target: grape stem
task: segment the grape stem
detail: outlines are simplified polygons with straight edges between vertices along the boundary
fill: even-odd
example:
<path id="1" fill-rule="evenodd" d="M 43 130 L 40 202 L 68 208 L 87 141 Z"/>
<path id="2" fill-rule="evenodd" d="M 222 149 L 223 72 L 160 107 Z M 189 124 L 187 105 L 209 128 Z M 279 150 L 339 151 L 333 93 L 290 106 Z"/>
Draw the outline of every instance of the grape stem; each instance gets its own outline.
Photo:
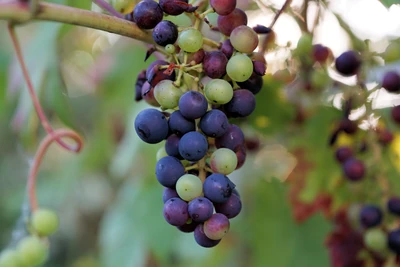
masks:
<path id="1" fill-rule="evenodd" d="M 64 137 L 70 138 L 70 139 L 74 140 L 76 144 L 76 149 L 72 151 L 78 153 L 82 149 L 83 145 L 83 141 L 81 137 L 75 132 L 71 130 L 65 129 L 56 129 L 52 134 L 48 134 L 41 142 L 37 151 L 34 157 L 33 163 L 30 170 L 28 177 L 27 186 L 28 195 L 31 211 L 35 211 L 38 207 L 38 203 L 36 195 L 36 179 L 39 168 L 43 158 L 51 143 L 55 141 Z"/>
<path id="2" fill-rule="evenodd" d="M 273 29 L 272 28 L 275 24 L 278 19 L 289 5 L 290 5 L 291 1 L 292 0 L 286 0 L 282 7 L 275 16 L 269 27 L 269 28 Z"/>
<path id="3" fill-rule="evenodd" d="M 106 11 L 110 14 L 116 17 L 123 19 L 125 17 L 122 14 L 117 11 L 107 2 L 103 0 L 93 0 L 92 2 L 99 6 L 101 8 Z"/>

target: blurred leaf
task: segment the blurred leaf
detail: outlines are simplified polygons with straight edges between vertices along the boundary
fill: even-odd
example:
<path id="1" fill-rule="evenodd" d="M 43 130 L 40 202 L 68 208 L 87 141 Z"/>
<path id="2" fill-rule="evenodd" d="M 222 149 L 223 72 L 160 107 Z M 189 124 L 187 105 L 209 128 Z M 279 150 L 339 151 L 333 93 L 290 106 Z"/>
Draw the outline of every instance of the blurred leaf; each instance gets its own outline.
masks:
<path id="1" fill-rule="evenodd" d="M 391 7 L 389 6 L 396 4 L 400 4 L 400 0 L 381 0 L 381 3 L 387 7 Z"/>

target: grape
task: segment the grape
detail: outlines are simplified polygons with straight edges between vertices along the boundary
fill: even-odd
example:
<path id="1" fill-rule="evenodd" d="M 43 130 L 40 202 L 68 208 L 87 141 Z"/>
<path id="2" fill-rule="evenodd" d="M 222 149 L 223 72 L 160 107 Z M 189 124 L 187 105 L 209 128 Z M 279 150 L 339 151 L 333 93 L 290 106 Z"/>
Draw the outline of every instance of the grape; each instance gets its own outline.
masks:
<path id="1" fill-rule="evenodd" d="M 165 150 L 165 147 L 160 147 L 156 154 L 156 159 L 157 161 L 164 157 L 168 156 L 168 155 Z"/>
<path id="2" fill-rule="evenodd" d="M 161 185 L 166 186 L 164 187 L 174 188 L 179 178 L 185 174 L 185 169 L 182 164 L 177 158 L 171 156 L 167 156 L 162 158 L 157 162 L 156 167 L 156 175 L 157 179 Z"/>
<path id="3" fill-rule="evenodd" d="M 399 124 L 400 124 L 400 106 L 396 106 L 392 108 L 391 112 L 391 116 L 394 121 Z"/>
<path id="4" fill-rule="evenodd" d="M 234 151 L 237 157 L 238 161 L 236 169 L 238 169 L 242 167 L 245 162 L 246 158 L 246 150 L 244 144 L 242 144 L 235 147 Z"/>
<path id="5" fill-rule="evenodd" d="M 227 15 L 234 11 L 234 10 L 236 6 L 236 0 L 210 0 L 210 4 L 211 6 L 218 15 Z"/>
<path id="6" fill-rule="evenodd" d="M 183 93 L 182 93 L 181 89 L 176 87 L 171 80 L 162 80 L 155 86 L 154 91 L 154 96 L 158 103 L 165 109 L 172 109 L 177 107 L 180 98 Z"/>
<path id="7" fill-rule="evenodd" d="M 320 89 L 321 89 L 328 85 L 331 79 L 327 71 L 323 69 L 314 69 L 310 76 L 310 84 L 313 88 Z"/>
<path id="8" fill-rule="evenodd" d="M 210 166 L 212 170 L 216 173 L 219 173 L 227 175 L 231 173 L 236 169 L 237 165 L 237 159 L 236 155 L 232 150 L 225 148 L 220 148 L 213 152 L 210 159 Z"/>
<path id="9" fill-rule="evenodd" d="M 390 43 L 383 54 L 383 57 L 386 63 L 397 61 L 400 59 L 400 48 L 399 43 L 395 42 L 391 42 L 393 43 Z"/>
<path id="10" fill-rule="evenodd" d="M 205 54 L 204 49 L 199 49 L 199 50 L 193 53 L 190 53 L 188 57 L 188 61 L 186 62 L 193 63 L 193 65 L 198 64 L 199 64 L 204 61 L 203 60 L 205 56 Z"/>
<path id="11" fill-rule="evenodd" d="M 258 75 L 253 72 L 249 79 L 243 82 L 237 82 L 237 83 L 241 88 L 246 89 L 252 92 L 254 95 L 258 93 L 261 89 L 263 85 L 263 81 L 262 77 Z"/>
<path id="12" fill-rule="evenodd" d="M 244 135 L 241 129 L 237 126 L 233 124 L 230 124 L 225 134 L 215 139 L 215 144 L 217 148 L 222 148 L 222 147 L 230 149 L 234 151 L 236 147 L 241 146 L 244 142 Z"/>
<path id="13" fill-rule="evenodd" d="M 235 217 L 240 213 L 242 206 L 242 204 L 239 196 L 238 195 L 236 190 L 234 190 L 228 200 L 224 203 L 218 204 L 219 203 L 214 204 L 215 208 L 215 211 L 218 213 L 224 214 L 226 217 L 230 219 Z"/>
<path id="14" fill-rule="evenodd" d="M 185 200 L 186 201 L 190 201 L 198 197 L 202 194 L 202 184 L 201 180 L 197 176 L 190 174 L 186 174 L 179 178 L 179 179 L 176 184 L 176 190 L 181 199 Z"/>
<path id="15" fill-rule="evenodd" d="M 360 216 L 360 224 L 366 228 L 371 228 L 376 226 L 380 224 L 382 220 L 383 215 L 381 210 L 376 206 L 370 205 L 366 205 L 361 209 Z"/>
<path id="16" fill-rule="evenodd" d="M 187 212 L 188 205 L 186 202 L 181 199 L 177 198 L 171 198 L 165 202 L 163 210 L 163 214 L 166 221 L 170 224 L 174 226 L 180 226 L 185 225 L 189 218 L 188 210 Z"/>
<path id="17" fill-rule="evenodd" d="M 165 69 L 159 69 L 160 65 L 161 66 L 169 65 L 169 63 L 163 60 L 157 60 L 152 63 L 149 66 L 146 71 L 146 77 L 151 86 L 155 87 L 160 81 L 168 79 L 174 81 L 175 79 L 175 71 L 170 74 L 168 74 L 164 73 Z"/>
<path id="18" fill-rule="evenodd" d="M 227 201 L 231 195 L 232 191 L 235 187 L 235 185 L 230 181 L 228 177 L 222 174 L 210 174 L 212 175 L 208 176 L 204 182 L 203 186 L 204 196 L 208 198 L 210 200 L 215 203 L 223 203 Z"/>
<path id="19" fill-rule="evenodd" d="M 206 75 L 213 79 L 220 78 L 226 74 L 226 67 L 228 60 L 224 53 L 223 53 L 219 51 L 214 51 L 206 53 L 203 62 L 203 68 Z"/>
<path id="20" fill-rule="evenodd" d="M 212 203 L 209 199 L 202 197 L 197 197 L 189 202 L 188 207 L 188 211 L 191 218 L 196 222 L 203 222 L 207 220 L 211 217 L 213 213 L 214 207 Z"/>
<path id="21" fill-rule="evenodd" d="M 189 91 L 185 93 L 184 93 L 180 99 L 179 100 L 179 108 L 182 115 L 183 116 L 188 119 L 196 119 L 201 117 L 207 112 L 208 104 L 207 100 L 204 96 L 204 95 L 198 92 L 194 91 Z"/>
<path id="22" fill-rule="evenodd" d="M 337 58 L 336 57 L 335 66 L 338 72 L 345 76 L 350 76 L 355 75 L 358 71 L 361 65 L 361 62 L 360 57 L 356 52 L 352 51 L 348 51 L 343 53 Z"/>
<path id="23" fill-rule="evenodd" d="M 378 141 L 383 145 L 388 145 L 392 142 L 394 138 L 393 134 L 390 130 L 386 128 L 382 129 L 378 128 L 376 131 L 378 135 Z"/>
<path id="24" fill-rule="evenodd" d="M 143 0 L 138 3 L 135 7 L 133 13 L 134 21 L 140 29 L 152 29 L 162 20 L 163 16 L 163 11 L 158 3 L 152 0 Z"/>
<path id="25" fill-rule="evenodd" d="M 353 156 L 353 152 L 351 148 L 347 146 L 342 146 L 337 149 L 335 155 L 338 162 L 343 163 L 347 160 Z"/>
<path id="26" fill-rule="evenodd" d="M 17 248 L 17 252 L 21 262 L 28 266 L 35 266 L 43 264 L 46 260 L 48 256 L 48 248 L 46 244 L 39 238 L 35 236 L 28 236 L 19 241 Z"/>
<path id="27" fill-rule="evenodd" d="M 187 5 L 188 1 L 180 0 L 160 0 L 159 3 L 162 9 L 166 14 L 176 16 L 181 14 L 187 9 Z"/>
<path id="28" fill-rule="evenodd" d="M 52 210 L 44 209 L 38 209 L 33 212 L 31 220 L 31 225 L 36 233 L 41 236 L 48 236 L 54 233 L 58 228 L 59 224 L 59 220 L 56 214 Z"/>
<path id="29" fill-rule="evenodd" d="M 312 50 L 312 37 L 309 33 L 305 33 L 299 38 L 295 52 L 298 56 L 305 57 L 309 57 Z"/>
<path id="30" fill-rule="evenodd" d="M 227 40 L 223 41 L 221 46 L 220 50 L 228 59 L 233 55 L 234 49 L 229 39 L 225 39 Z"/>
<path id="31" fill-rule="evenodd" d="M 346 118 L 340 122 L 339 128 L 345 132 L 345 133 L 349 134 L 353 134 L 357 131 L 358 127 L 357 123 L 354 122 Z"/>
<path id="32" fill-rule="evenodd" d="M 162 198 L 164 204 L 165 203 L 170 199 L 173 198 L 179 198 L 179 196 L 176 191 L 175 189 L 167 188 L 169 187 L 164 187 Z"/>
<path id="33" fill-rule="evenodd" d="M 209 111 L 201 118 L 199 126 L 202 132 L 206 135 L 210 137 L 219 137 L 221 136 L 227 131 L 229 124 L 227 117 L 222 111 L 215 109 L 213 109 Z"/>
<path id="34" fill-rule="evenodd" d="M 260 61 L 253 61 L 253 72 L 259 76 L 264 76 L 266 72 L 266 64 Z"/>
<path id="35" fill-rule="evenodd" d="M 172 44 L 167 44 L 165 47 L 166 52 L 172 55 L 173 54 L 176 52 L 176 49 L 174 45 Z"/>
<path id="36" fill-rule="evenodd" d="M 158 45 L 165 46 L 169 44 L 174 44 L 178 37 L 178 30 L 176 25 L 170 21 L 166 20 L 162 20 L 164 21 L 159 22 L 153 30 L 152 35 L 152 36 L 154 40 Z"/>
<path id="37" fill-rule="evenodd" d="M 255 110 L 256 102 L 254 95 L 249 91 L 245 89 L 234 90 L 232 100 L 225 105 L 224 104 L 225 110 L 230 117 L 245 117 L 249 115 Z"/>
<path id="38" fill-rule="evenodd" d="M 368 248 L 374 251 L 379 252 L 385 250 L 385 249 L 387 245 L 387 236 L 385 232 L 380 229 L 368 229 L 364 234 L 364 242 L 367 248 Z"/>
<path id="39" fill-rule="evenodd" d="M 230 40 L 233 47 L 238 51 L 242 53 L 251 53 L 257 48 L 259 41 L 257 33 L 251 28 L 245 25 L 241 25 L 235 28 L 234 28 L 230 35 Z"/>
<path id="40" fill-rule="evenodd" d="M 170 156 L 176 157 L 177 158 L 181 158 L 181 156 L 179 153 L 179 145 L 180 137 L 175 134 L 172 134 L 166 139 L 165 148 L 166 153 Z"/>
<path id="41" fill-rule="evenodd" d="M 312 47 L 312 52 L 314 61 L 321 63 L 325 63 L 327 60 L 330 54 L 331 54 L 330 49 L 320 44 L 317 44 Z"/>
<path id="42" fill-rule="evenodd" d="M 216 246 L 218 243 L 219 245 L 220 240 L 213 240 L 207 237 L 204 232 L 203 225 L 204 224 L 198 224 L 194 232 L 194 237 L 196 242 L 201 246 L 206 248 L 210 248 Z"/>
<path id="43" fill-rule="evenodd" d="M 9 249 L 5 249 L 7 250 L 2 251 L 0 255 L 0 267 L 21 267 L 20 262 L 17 251 Z"/>
<path id="44" fill-rule="evenodd" d="M 258 34 L 266 34 L 271 33 L 272 29 L 268 27 L 261 25 L 257 24 L 254 28 L 253 26 L 253 30 Z"/>
<path id="45" fill-rule="evenodd" d="M 230 14 L 223 16 L 218 16 L 218 18 L 217 22 L 219 31 L 223 34 L 227 36 L 230 36 L 231 32 L 237 27 L 241 25 L 247 25 L 247 17 L 246 13 L 242 10 L 238 8 L 235 8 Z"/>
<path id="46" fill-rule="evenodd" d="M 389 231 L 388 238 L 388 245 L 389 249 L 398 255 L 400 254 L 400 229 L 397 229 L 390 232 Z"/>
<path id="47" fill-rule="evenodd" d="M 344 175 L 345 173 L 346 177 L 352 181 L 358 181 L 362 179 L 365 175 L 365 166 L 363 162 L 354 158 L 350 158 L 344 162 L 343 167 Z"/>
<path id="48" fill-rule="evenodd" d="M 199 50 L 202 47 L 203 43 L 203 38 L 201 32 L 195 29 L 191 28 L 180 32 L 178 39 L 178 44 L 180 48 L 186 52 L 195 52 Z"/>
<path id="49" fill-rule="evenodd" d="M 392 197 L 388 200 L 387 204 L 387 208 L 389 212 L 395 215 L 400 216 L 400 198 L 398 197 Z"/>
<path id="50" fill-rule="evenodd" d="M 205 87 L 205 94 L 208 100 L 213 103 L 216 104 L 225 104 L 229 102 L 232 98 L 233 94 L 233 90 L 231 85 L 226 81 L 221 79 L 211 79 L 213 80 L 209 81 Z"/>
<path id="51" fill-rule="evenodd" d="M 400 76 L 397 72 L 393 71 L 389 71 L 385 73 L 385 74 L 382 81 L 382 87 L 386 89 L 386 91 L 390 92 L 391 93 L 398 93 L 400 90 Z"/>
<path id="52" fill-rule="evenodd" d="M 174 111 L 171 115 L 168 122 L 169 122 L 169 127 L 171 131 L 179 136 L 181 136 L 189 132 L 194 131 L 195 131 L 195 124 L 194 120 L 187 119 L 182 115 L 180 111 Z"/>
<path id="53" fill-rule="evenodd" d="M 209 238 L 213 240 L 219 240 L 229 231 L 230 225 L 229 219 L 224 215 L 220 213 L 214 213 L 208 220 L 204 222 L 204 226 L 203 227 L 205 235 Z"/>
<path id="54" fill-rule="evenodd" d="M 150 87 L 152 86 L 146 81 L 143 85 L 141 89 L 142 97 L 145 101 L 146 103 L 150 104 L 150 105 L 155 107 L 159 107 L 160 105 L 157 101 L 154 96 L 154 87 Z"/>
<path id="55" fill-rule="evenodd" d="M 177 226 L 178 229 L 183 232 L 186 233 L 194 232 L 196 228 L 198 225 L 198 223 L 193 221 L 189 222 L 191 223 L 187 223 L 181 226 Z"/>
<path id="56" fill-rule="evenodd" d="M 136 79 L 135 88 L 135 101 L 140 101 L 142 98 L 142 88 L 144 83 L 147 82 L 146 75 L 146 70 L 142 70 L 138 75 Z"/>
<path id="57" fill-rule="evenodd" d="M 204 157 L 207 152 L 208 148 L 208 144 L 207 140 L 201 133 L 194 131 L 187 133 L 183 135 L 179 143 L 179 151 L 182 157 L 187 160 L 192 161 L 198 161 Z"/>
<path id="58" fill-rule="evenodd" d="M 226 71 L 229 77 L 233 80 L 239 82 L 243 82 L 249 79 L 251 76 L 253 72 L 253 64 L 251 60 L 247 55 L 241 54 L 236 54 L 230 58 L 227 64 Z"/>
<path id="59" fill-rule="evenodd" d="M 135 4 L 135 1 L 133 0 L 112 0 L 111 4 L 115 10 L 123 14 L 128 14 L 132 12 L 134 8 Z"/>
<path id="60" fill-rule="evenodd" d="M 135 120 L 135 129 L 137 134 L 144 142 L 152 144 L 158 143 L 165 139 L 168 135 L 169 130 L 168 127 L 168 123 L 166 118 L 163 113 L 155 109 L 145 109 L 140 112 L 137 116 Z"/>

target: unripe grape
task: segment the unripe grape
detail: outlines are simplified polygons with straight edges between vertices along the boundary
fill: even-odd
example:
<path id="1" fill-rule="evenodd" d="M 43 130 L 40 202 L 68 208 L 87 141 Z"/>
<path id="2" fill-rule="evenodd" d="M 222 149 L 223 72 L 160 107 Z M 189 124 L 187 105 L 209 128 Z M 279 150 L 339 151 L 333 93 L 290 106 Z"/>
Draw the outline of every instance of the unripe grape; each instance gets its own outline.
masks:
<path id="1" fill-rule="evenodd" d="M 18 243 L 17 250 L 19 257 L 23 263 L 29 266 L 35 266 L 43 264 L 46 260 L 48 256 L 48 246 L 39 238 L 35 236 L 27 236 Z"/>
<path id="2" fill-rule="evenodd" d="M 224 215 L 220 213 L 216 213 L 211 216 L 211 218 L 204 222 L 204 232 L 207 237 L 213 240 L 220 240 L 229 231 L 230 225 L 229 219 Z"/>
<path id="3" fill-rule="evenodd" d="M 300 38 L 298 41 L 297 46 L 295 51 L 298 56 L 307 57 L 311 55 L 312 49 L 312 37 L 310 34 L 306 33 L 304 33 Z"/>
<path id="4" fill-rule="evenodd" d="M 380 252 L 386 249 L 387 245 L 387 237 L 386 233 L 382 230 L 378 228 L 374 229 L 368 229 L 364 234 L 364 242 L 367 248 L 377 252 Z"/>
<path id="5" fill-rule="evenodd" d="M 128 14 L 132 12 L 134 8 L 135 4 L 135 0 L 112 0 L 112 2 L 111 3 L 115 10 L 123 14 Z"/>
<path id="6" fill-rule="evenodd" d="M 161 80 L 154 88 L 154 96 L 157 101 L 163 108 L 168 109 L 172 109 L 177 107 L 179 102 L 179 100 L 183 93 L 181 89 L 175 86 L 171 80 Z"/>
<path id="7" fill-rule="evenodd" d="M 190 174 L 185 174 L 179 178 L 176 184 L 176 190 L 181 199 L 186 200 L 184 201 L 189 201 L 198 197 L 201 196 L 202 192 L 202 185 L 203 187 L 201 180 L 197 176 Z"/>
<path id="8" fill-rule="evenodd" d="M 186 52 L 195 52 L 199 50 L 202 47 L 203 43 L 203 39 L 202 35 L 200 31 L 192 28 L 185 30 L 180 33 L 178 39 L 178 44 L 180 48 Z"/>
<path id="9" fill-rule="evenodd" d="M 399 60 L 400 60 L 400 45 L 398 42 L 394 42 L 390 44 L 389 44 L 384 53 L 383 52 L 383 57 L 386 63 L 393 62 Z"/>
<path id="10" fill-rule="evenodd" d="M 236 155 L 232 150 L 225 148 L 220 148 L 213 152 L 210 159 L 210 166 L 211 168 L 214 172 L 223 174 L 227 175 L 234 171 L 236 169 L 237 163 L 237 159 Z"/>
<path id="11" fill-rule="evenodd" d="M 214 79 L 207 83 L 205 87 L 205 94 L 207 98 L 211 103 L 220 104 L 225 104 L 229 102 L 232 99 L 233 95 L 233 89 L 231 85 L 226 81 L 221 79 Z"/>
<path id="12" fill-rule="evenodd" d="M 48 236 L 52 234 L 57 230 L 59 225 L 59 221 L 58 217 L 54 211 L 46 209 L 39 209 L 35 211 L 34 212 L 31 219 L 31 224 L 35 232 L 41 236 Z"/>
<path id="13" fill-rule="evenodd" d="M 233 47 L 238 51 L 242 53 L 251 53 L 257 48 L 258 44 L 259 41 L 258 36 L 253 29 L 245 25 L 242 25 L 237 27 L 231 32 L 230 36 L 230 40 Z"/>
<path id="14" fill-rule="evenodd" d="M 247 55 L 241 54 L 235 54 L 237 55 L 231 57 L 228 62 L 227 64 L 226 71 L 229 77 L 233 80 L 239 82 L 243 82 L 249 79 L 253 72 L 253 64 L 251 60 Z"/>
<path id="15" fill-rule="evenodd" d="M 3 251 L 2 251 L 0 255 L 0 267 L 18 267 L 22 266 L 20 264 L 19 256 L 16 250 L 7 249 Z"/>

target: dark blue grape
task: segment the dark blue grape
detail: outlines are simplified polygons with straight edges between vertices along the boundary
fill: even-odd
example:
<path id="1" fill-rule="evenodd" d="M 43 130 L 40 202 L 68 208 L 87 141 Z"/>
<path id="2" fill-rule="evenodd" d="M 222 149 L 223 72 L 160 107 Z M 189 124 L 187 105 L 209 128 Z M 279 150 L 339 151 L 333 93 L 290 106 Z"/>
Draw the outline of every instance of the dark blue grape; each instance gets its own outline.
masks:
<path id="1" fill-rule="evenodd" d="M 353 156 L 353 152 L 351 148 L 347 146 L 344 146 L 340 147 L 336 150 L 335 155 L 338 162 L 343 163 Z"/>
<path id="2" fill-rule="evenodd" d="M 212 203 L 209 199 L 202 197 L 198 197 L 189 202 L 188 207 L 189 216 L 193 219 L 193 221 L 199 222 L 203 222 L 207 220 L 211 217 L 213 213 L 214 207 Z"/>
<path id="3" fill-rule="evenodd" d="M 216 212 L 224 214 L 228 219 L 233 218 L 237 216 L 240 212 L 242 208 L 242 204 L 239 196 L 235 194 L 233 191 L 229 199 L 224 203 L 218 204 L 219 203 L 214 204 Z"/>
<path id="4" fill-rule="evenodd" d="M 178 30 L 176 25 L 170 21 L 166 20 L 164 20 L 159 23 L 156 26 L 153 30 L 152 35 L 153 38 L 156 43 L 162 46 L 165 46 L 169 44 L 174 44 L 178 37 Z"/>
<path id="5" fill-rule="evenodd" d="M 211 78 L 215 79 L 220 78 L 226 74 L 226 66 L 228 62 L 228 60 L 224 53 L 219 51 L 214 51 L 206 53 L 203 62 L 203 67 L 205 74 Z"/>
<path id="6" fill-rule="evenodd" d="M 231 43 L 229 39 L 226 39 L 222 44 L 220 50 L 229 60 L 233 54 L 233 53 L 235 50 Z"/>
<path id="7" fill-rule="evenodd" d="M 213 109 L 209 111 L 201 118 L 199 126 L 203 133 L 208 136 L 211 137 L 219 137 L 225 134 L 229 126 L 229 123 L 226 115 L 221 111 L 216 109 Z"/>
<path id="8" fill-rule="evenodd" d="M 354 51 L 348 51 L 343 53 L 338 57 L 337 57 L 335 62 L 335 66 L 338 72 L 345 76 L 351 76 L 356 74 L 360 68 L 361 64 L 360 56 Z"/>
<path id="9" fill-rule="evenodd" d="M 166 221 L 170 224 L 176 226 L 180 226 L 185 225 L 189 218 L 188 210 L 187 212 L 188 205 L 186 202 L 179 198 L 171 198 L 165 202 L 163 210 L 163 214 Z"/>
<path id="10" fill-rule="evenodd" d="M 400 90 L 400 76 L 397 72 L 393 71 L 389 71 L 385 73 L 382 82 L 382 87 L 386 89 L 386 91 L 390 92 L 391 93 L 398 93 Z"/>
<path id="11" fill-rule="evenodd" d="M 182 232 L 187 233 L 194 232 L 199 223 L 192 221 L 192 222 L 188 224 L 189 223 L 185 223 L 185 224 L 181 226 L 177 226 L 177 229 L 181 231 Z"/>
<path id="12" fill-rule="evenodd" d="M 162 20 L 163 16 L 163 11 L 158 3 L 152 0 L 143 0 L 145 1 L 140 1 L 135 7 L 133 13 L 134 21 L 140 29 L 152 29 Z"/>
<path id="13" fill-rule="evenodd" d="M 243 89 L 238 89 L 240 90 L 235 90 L 232 98 L 228 103 L 224 105 L 225 109 L 229 116 L 234 117 L 244 117 L 248 116 L 255 110 L 256 102 L 255 98 L 253 92 L 252 94 L 249 90 Z"/>
<path id="14" fill-rule="evenodd" d="M 237 82 L 237 83 L 241 88 L 246 89 L 250 91 L 255 95 L 256 94 L 261 90 L 263 85 L 263 81 L 262 77 L 253 72 L 253 73 L 249 79 L 243 82 Z"/>
<path id="15" fill-rule="evenodd" d="M 244 144 L 244 135 L 241 129 L 237 126 L 233 124 L 232 124 L 230 125 L 229 125 L 227 130 L 224 135 L 220 136 L 215 139 L 215 144 L 217 148 L 226 148 L 230 149 L 234 151 L 239 146 Z"/>
<path id="16" fill-rule="evenodd" d="M 152 144 L 158 143 L 165 139 L 168 135 L 169 130 L 168 127 L 168 123 L 166 118 L 163 113 L 155 109 L 145 109 L 140 112 L 137 116 L 134 123 L 137 134 L 144 142 Z"/>
<path id="17" fill-rule="evenodd" d="M 160 81 L 168 79 L 169 80 L 175 80 L 176 75 L 174 71 L 170 74 L 164 73 L 165 69 L 159 69 L 160 65 L 161 66 L 169 65 L 169 63 L 163 60 L 156 60 L 149 65 L 146 71 L 146 76 L 147 80 L 150 84 L 154 88 Z"/>
<path id="18" fill-rule="evenodd" d="M 381 223 L 383 215 L 382 212 L 379 207 L 371 205 L 367 205 L 362 208 L 360 214 L 360 219 L 361 225 L 367 228 L 370 228 L 378 225 Z"/>
<path id="19" fill-rule="evenodd" d="M 236 187 L 235 186 L 230 180 L 228 177 L 222 174 L 218 174 L 214 173 L 207 177 L 203 185 L 203 188 L 204 196 L 210 200 L 215 203 L 225 203 L 229 199 L 232 194 L 232 190 Z"/>
<path id="20" fill-rule="evenodd" d="M 400 198 L 398 197 L 392 197 L 388 200 L 387 204 L 387 208 L 392 214 L 400 216 Z"/>
<path id="21" fill-rule="evenodd" d="M 360 160 L 354 158 L 350 158 L 344 162 L 343 166 L 343 170 L 345 175 L 349 180 L 354 181 L 358 181 L 362 179 L 365 175 L 365 167 L 364 163 Z"/>
<path id="22" fill-rule="evenodd" d="M 210 248 L 215 246 L 221 241 L 219 240 L 213 240 L 208 238 L 205 234 L 203 228 L 203 224 L 198 224 L 194 232 L 194 237 L 196 242 L 201 246 L 206 248 Z"/>
<path id="23" fill-rule="evenodd" d="M 198 161 L 204 157 L 207 152 L 208 148 L 208 144 L 207 140 L 201 133 L 194 131 L 187 133 L 183 135 L 179 143 L 179 151 L 182 157 L 187 160 L 192 161 Z"/>
<path id="24" fill-rule="evenodd" d="M 397 229 L 390 232 L 389 231 L 388 238 L 388 245 L 389 249 L 398 255 L 400 255 L 400 229 Z"/>
<path id="25" fill-rule="evenodd" d="M 173 198 L 179 198 L 179 196 L 176 191 L 176 190 L 171 188 L 165 187 L 163 191 L 163 193 L 162 197 L 163 203 L 164 203 L 170 199 Z"/>
<path id="26" fill-rule="evenodd" d="M 185 169 L 180 160 L 174 157 L 170 156 L 167 156 L 162 158 L 157 162 L 156 167 L 156 176 L 159 183 L 166 187 L 173 188 L 175 187 L 177 181 L 181 176 L 185 174 Z"/>
<path id="27" fill-rule="evenodd" d="M 194 131 L 195 131 L 196 127 L 195 125 L 195 121 L 190 119 L 186 119 L 181 113 L 179 110 L 178 111 L 174 111 L 171 115 L 168 122 L 169 123 L 169 127 L 171 131 L 179 136 L 181 136 L 189 132 Z"/>
<path id="28" fill-rule="evenodd" d="M 253 30 L 258 34 L 267 34 L 271 32 L 272 30 L 271 28 L 261 25 L 257 24 L 254 28 L 253 26 Z"/>
<path id="29" fill-rule="evenodd" d="M 170 156 L 176 157 L 177 158 L 181 158 L 181 156 L 179 152 L 179 145 L 180 137 L 175 134 L 171 134 L 166 140 L 165 147 L 166 153 Z"/>
<path id="30" fill-rule="evenodd" d="M 181 96 L 179 100 L 179 108 L 181 113 L 185 118 L 190 119 L 195 119 L 199 118 L 205 114 L 206 112 L 208 107 L 208 103 L 206 99 L 203 94 L 200 93 L 195 91 L 188 91 Z"/>

